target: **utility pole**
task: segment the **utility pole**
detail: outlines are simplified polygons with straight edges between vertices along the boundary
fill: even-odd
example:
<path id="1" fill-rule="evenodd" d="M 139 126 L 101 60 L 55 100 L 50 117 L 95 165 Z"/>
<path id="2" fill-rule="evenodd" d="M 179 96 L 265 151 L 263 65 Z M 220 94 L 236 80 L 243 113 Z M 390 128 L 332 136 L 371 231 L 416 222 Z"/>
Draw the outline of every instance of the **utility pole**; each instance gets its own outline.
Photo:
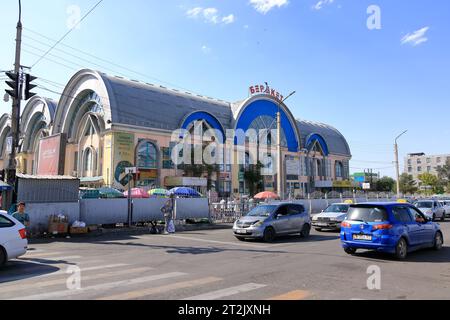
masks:
<path id="1" fill-rule="evenodd" d="M 16 192 L 15 188 L 16 180 L 16 154 L 19 142 L 20 126 L 19 127 L 20 118 L 21 98 L 22 92 L 21 65 L 21 51 L 22 31 L 21 12 L 22 14 L 21 0 L 19 0 L 19 18 L 16 29 L 16 41 L 15 64 L 14 72 L 18 77 L 18 94 L 12 97 L 12 117 L 11 121 L 12 137 L 12 148 L 9 159 L 7 177 L 8 184 L 12 186 L 13 188 L 7 199 L 7 203 L 8 209 L 16 200 Z"/>
<path id="2" fill-rule="evenodd" d="M 278 152 L 277 161 L 277 170 L 278 168 L 277 177 L 277 188 L 278 194 L 281 200 L 284 200 L 284 190 L 282 181 L 283 177 L 283 166 L 281 144 L 282 144 L 281 137 L 281 105 L 288 99 L 296 93 L 296 91 L 293 92 L 283 99 L 279 101 L 278 105 L 277 120 L 277 154 Z"/>
<path id="3" fill-rule="evenodd" d="M 397 183 L 397 199 L 400 199 L 401 195 L 400 188 L 400 174 L 399 159 L 398 140 L 399 138 L 408 132 L 408 130 L 406 130 L 398 136 L 396 137 L 395 142 L 394 148 L 395 158 L 396 173 Z"/>

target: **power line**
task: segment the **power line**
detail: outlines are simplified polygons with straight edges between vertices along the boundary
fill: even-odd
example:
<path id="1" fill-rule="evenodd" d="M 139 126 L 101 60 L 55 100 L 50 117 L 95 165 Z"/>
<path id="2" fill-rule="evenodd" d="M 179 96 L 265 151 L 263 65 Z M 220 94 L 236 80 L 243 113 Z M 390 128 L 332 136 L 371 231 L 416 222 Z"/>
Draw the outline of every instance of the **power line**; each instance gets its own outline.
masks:
<path id="1" fill-rule="evenodd" d="M 179 89 L 190 92 L 196 94 L 201 94 L 191 90 L 182 86 L 148 75 L 138 71 L 133 70 L 127 67 L 105 59 L 97 56 L 93 54 L 86 52 L 72 46 L 67 45 L 61 42 L 60 45 L 67 48 L 80 53 L 108 64 L 139 76 L 145 79 L 170 86 L 171 87 Z M 28 28 L 24 28 L 25 30 L 41 37 L 49 41 L 55 41 L 55 40 L 40 33 L 35 31 Z M 122 75 L 126 78 L 133 78 L 125 74 L 118 72 L 110 68 L 109 70 L 120 75 Z M 100 67 L 104 69 L 109 69 L 108 68 L 91 61 L 87 60 L 92 64 Z M 67 54 L 69 53 L 59 49 L 55 49 Z M 40 41 L 30 37 L 26 37 L 35 41 Z M 83 60 L 85 59 L 78 56 L 77 57 L 78 59 Z M 47 47 L 51 45 L 46 44 Z M 72 53 L 68 55 L 73 55 Z"/>
<path id="2" fill-rule="evenodd" d="M 30 67 L 33 68 L 43 59 L 60 43 L 74 30 L 77 26 L 95 10 L 104 0 L 101 0 L 97 2 L 91 10 L 90 10 L 67 32 L 43 55 Z"/>

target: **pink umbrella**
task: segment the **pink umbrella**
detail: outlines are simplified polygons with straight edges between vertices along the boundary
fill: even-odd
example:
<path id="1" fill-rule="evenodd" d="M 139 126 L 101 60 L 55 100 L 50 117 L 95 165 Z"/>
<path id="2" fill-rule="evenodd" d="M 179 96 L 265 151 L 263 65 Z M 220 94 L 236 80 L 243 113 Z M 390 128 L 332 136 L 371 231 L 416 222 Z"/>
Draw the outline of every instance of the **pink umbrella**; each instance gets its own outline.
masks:
<path id="1" fill-rule="evenodd" d="M 135 199 L 137 199 L 150 198 L 149 194 L 143 189 L 139 188 L 134 188 L 132 189 L 131 190 L 131 197 Z M 128 191 L 126 191 L 125 193 L 124 191 L 124 196 L 128 198 Z"/>

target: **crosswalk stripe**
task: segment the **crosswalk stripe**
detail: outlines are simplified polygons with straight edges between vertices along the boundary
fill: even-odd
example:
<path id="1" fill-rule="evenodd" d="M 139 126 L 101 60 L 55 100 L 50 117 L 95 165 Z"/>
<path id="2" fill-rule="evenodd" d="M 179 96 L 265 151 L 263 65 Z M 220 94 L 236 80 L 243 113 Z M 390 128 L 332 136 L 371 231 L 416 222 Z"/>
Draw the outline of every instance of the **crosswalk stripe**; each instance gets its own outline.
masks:
<path id="1" fill-rule="evenodd" d="M 34 253 L 28 253 L 21 257 L 24 258 L 33 258 L 46 257 L 50 256 L 61 255 L 62 253 L 63 252 L 58 252 L 44 253 L 46 252 L 41 253 L 37 252 L 38 253 L 32 252 Z"/>
<path id="2" fill-rule="evenodd" d="M 67 256 L 65 257 L 60 257 L 42 258 L 29 258 L 25 257 L 18 260 L 21 261 L 31 261 L 35 260 L 54 261 L 62 261 L 73 260 L 77 260 L 83 258 L 80 256 Z"/>
<path id="3" fill-rule="evenodd" d="M 37 273 L 35 277 L 27 271 L 32 271 L 34 270 L 38 272 L 40 271 L 35 267 L 33 268 L 28 268 L 19 270 L 24 274 L 5 277 L 0 277 L 0 289 L 2 284 L 2 283 L 25 280 L 34 279 L 38 280 L 38 279 L 55 276 L 66 273 L 66 270 L 61 270 L 51 273 L 41 274 Z M 122 267 L 129 266 L 126 264 L 113 264 L 109 265 L 96 266 L 87 268 L 81 268 L 83 272 L 99 270 L 104 269 L 110 269 L 118 267 Z M 82 262 L 76 266 L 95 264 L 103 262 L 98 260 L 96 261 L 90 261 Z M 60 270 L 62 268 L 68 265 L 65 264 L 63 265 L 55 265 L 49 266 L 45 264 L 33 263 L 40 266 L 55 267 L 59 267 Z"/>
<path id="4" fill-rule="evenodd" d="M 206 278 L 176 283 L 158 287 L 150 288 L 142 290 L 128 292 L 126 293 L 109 296 L 98 299 L 99 300 L 130 300 L 152 295 L 159 294 L 175 290 L 178 290 L 198 286 L 205 285 L 223 280 L 223 279 L 215 277 L 208 277 Z"/>
<path id="5" fill-rule="evenodd" d="M 296 290 L 284 294 L 267 299 L 267 300 L 278 301 L 290 301 L 303 300 L 310 296 L 310 294 L 308 291 Z"/>
<path id="6" fill-rule="evenodd" d="M 87 287 L 77 290 L 66 290 L 47 293 L 28 296 L 26 297 L 15 297 L 8 300 L 42 300 L 68 297 L 78 295 L 92 291 L 96 291 L 114 289 L 117 287 L 121 287 L 130 286 L 138 284 L 172 278 L 184 276 L 188 274 L 177 272 L 172 272 L 174 273 L 169 273 L 138 278 L 107 283 Z"/>
<path id="7" fill-rule="evenodd" d="M 238 286 L 224 289 L 215 291 L 184 299 L 182 300 L 215 300 L 223 298 L 228 297 L 242 293 L 248 292 L 262 288 L 267 286 L 266 285 L 251 283 L 250 283 Z"/>
<path id="8" fill-rule="evenodd" d="M 0 294 L 18 291 L 26 289 L 38 289 L 51 286 L 62 285 L 66 284 L 69 274 L 65 273 L 68 276 L 63 278 L 47 281 L 35 282 L 32 284 L 19 284 L 21 285 L 16 284 L 4 287 L 1 288 Z M 81 271 L 81 282 L 83 283 L 86 281 L 102 279 L 112 277 L 136 273 L 144 272 L 152 270 L 152 268 L 145 267 L 141 268 L 129 269 L 95 275 L 87 276 L 83 276 L 83 271 Z"/>

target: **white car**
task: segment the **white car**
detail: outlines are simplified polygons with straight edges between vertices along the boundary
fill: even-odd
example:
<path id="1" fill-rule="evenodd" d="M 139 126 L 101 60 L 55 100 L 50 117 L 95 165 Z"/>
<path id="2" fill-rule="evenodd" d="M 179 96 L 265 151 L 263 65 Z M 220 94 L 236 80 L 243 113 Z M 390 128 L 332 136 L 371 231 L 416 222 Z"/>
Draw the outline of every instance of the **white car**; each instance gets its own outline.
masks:
<path id="1" fill-rule="evenodd" d="M 7 214 L 8 213 L 0 210 L 0 267 L 7 263 L 9 260 L 17 258 L 23 255 L 27 252 L 28 243 L 26 231 L 25 226 L 15 219 Z"/>
<path id="2" fill-rule="evenodd" d="M 322 229 L 333 230 L 340 230 L 341 226 L 341 223 L 345 220 L 351 204 L 345 203 L 339 203 L 337 204 L 333 204 L 331 205 L 321 213 L 314 216 L 312 220 L 312 226 L 318 231 L 322 231 Z"/>
<path id="3" fill-rule="evenodd" d="M 439 201 L 443 207 L 444 208 L 446 217 L 450 217 L 450 200 L 442 200 L 440 201 Z"/>
<path id="4" fill-rule="evenodd" d="M 420 200 L 415 203 L 415 206 L 427 217 L 431 220 L 434 221 L 438 220 L 444 221 L 445 219 L 445 210 L 439 201 L 435 200 Z"/>

